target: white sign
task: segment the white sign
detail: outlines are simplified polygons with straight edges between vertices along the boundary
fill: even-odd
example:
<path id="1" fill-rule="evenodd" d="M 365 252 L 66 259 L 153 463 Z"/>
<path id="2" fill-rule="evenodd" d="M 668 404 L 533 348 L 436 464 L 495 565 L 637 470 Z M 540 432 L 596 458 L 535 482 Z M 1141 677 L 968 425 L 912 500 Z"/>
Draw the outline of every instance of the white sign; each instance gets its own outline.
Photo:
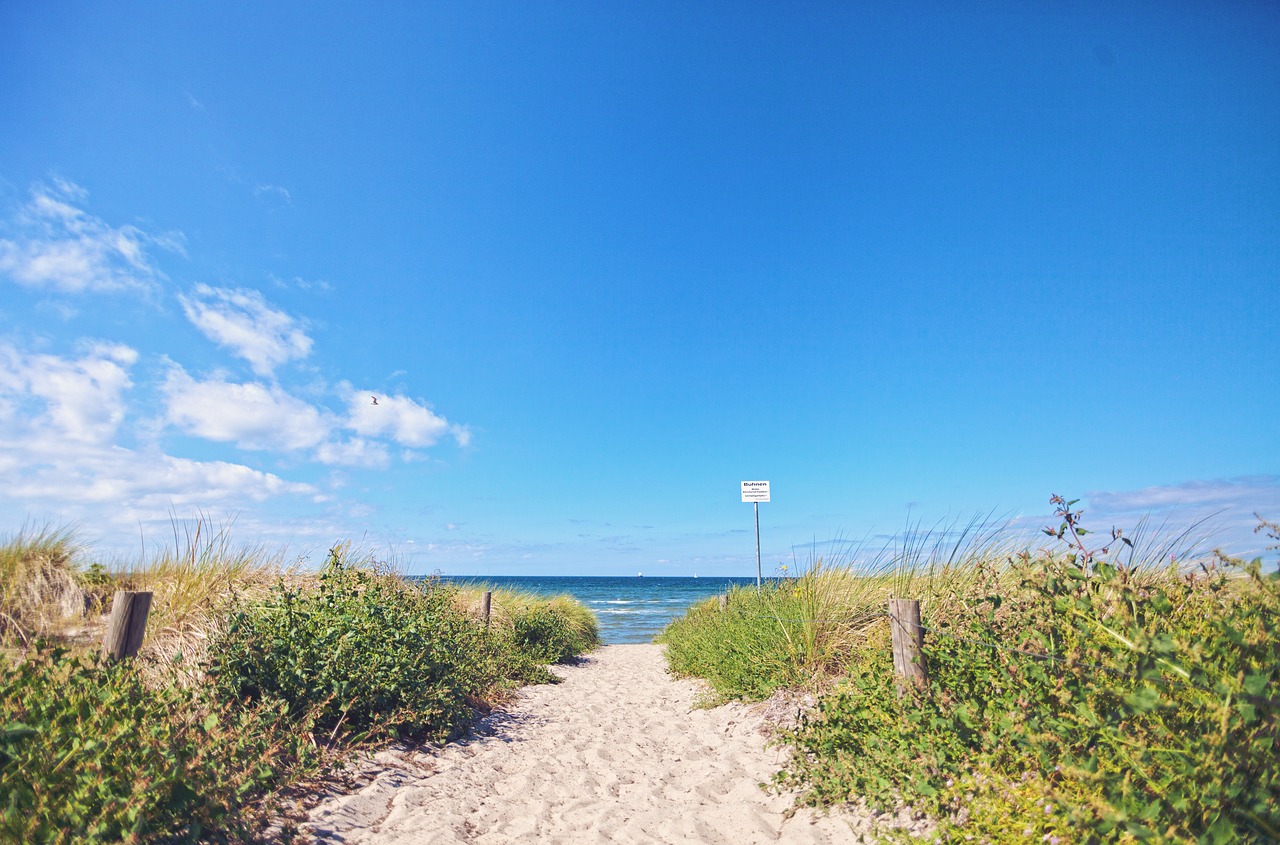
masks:
<path id="1" fill-rule="evenodd" d="M 770 482 L 766 480 L 761 481 L 741 481 L 742 502 L 770 502 Z"/>

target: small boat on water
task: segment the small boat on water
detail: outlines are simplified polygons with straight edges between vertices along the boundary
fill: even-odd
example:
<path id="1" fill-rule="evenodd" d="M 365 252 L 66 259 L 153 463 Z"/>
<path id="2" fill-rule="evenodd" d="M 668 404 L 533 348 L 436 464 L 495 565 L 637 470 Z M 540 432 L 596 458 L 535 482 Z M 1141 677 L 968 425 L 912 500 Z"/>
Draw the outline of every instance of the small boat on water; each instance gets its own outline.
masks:
<path id="1" fill-rule="evenodd" d="M 637 575 L 637 577 L 643 577 L 643 572 L 638 572 Z"/>

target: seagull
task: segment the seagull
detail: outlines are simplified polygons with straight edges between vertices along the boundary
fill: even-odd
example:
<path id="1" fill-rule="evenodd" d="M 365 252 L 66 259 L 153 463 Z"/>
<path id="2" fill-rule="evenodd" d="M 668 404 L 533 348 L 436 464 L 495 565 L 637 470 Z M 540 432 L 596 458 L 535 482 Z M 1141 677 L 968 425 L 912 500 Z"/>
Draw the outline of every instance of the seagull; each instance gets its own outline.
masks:
<path id="1" fill-rule="evenodd" d="M 372 401 L 372 405 L 378 405 L 378 401 L 376 396 L 371 396 Z"/>

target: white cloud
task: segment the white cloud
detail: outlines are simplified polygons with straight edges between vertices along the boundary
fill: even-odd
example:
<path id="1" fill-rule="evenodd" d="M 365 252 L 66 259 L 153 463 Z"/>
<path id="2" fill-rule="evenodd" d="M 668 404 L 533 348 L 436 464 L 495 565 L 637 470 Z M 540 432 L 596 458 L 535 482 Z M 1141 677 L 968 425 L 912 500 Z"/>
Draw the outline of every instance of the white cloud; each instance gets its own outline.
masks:
<path id="1" fill-rule="evenodd" d="M 170 369 L 163 387 L 166 404 L 166 420 L 185 433 L 213 441 L 234 443 L 240 448 L 254 450 L 279 449 L 289 451 L 316 448 L 329 438 L 333 422 L 331 416 L 276 386 L 254 382 L 236 383 L 217 378 L 198 382 L 177 365 Z"/>
<path id="2" fill-rule="evenodd" d="M 331 283 L 323 279 L 309 280 L 299 276 L 294 276 L 289 280 L 282 279 L 274 274 L 268 273 L 267 278 L 278 288 L 286 289 L 292 287 L 306 291 L 330 292 L 333 288 Z"/>
<path id="3" fill-rule="evenodd" d="M 470 441 L 470 432 L 464 427 L 453 425 L 427 407 L 403 395 L 376 395 L 377 405 L 373 403 L 374 392 L 350 389 L 348 393 L 348 427 L 360 435 L 368 437 L 388 437 L 400 445 L 415 448 L 424 448 L 434 444 L 447 434 L 453 434 L 458 445 L 467 446 Z"/>
<path id="4" fill-rule="evenodd" d="M 280 496 L 319 496 L 314 487 L 228 461 L 198 461 L 164 454 L 155 449 L 137 450 L 119 445 L 117 436 L 128 411 L 126 400 L 131 384 L 129 372 L 138 354 L 127 346 L 100 343 L 90 345 L 77 357 L 27 353 L 8 344 L 0 345 L 0 498 L 29 512 L 43 508 L 59 514 L 88 511 L 95 515 L 127 513 L 157 519 L 173 508 L 235 507 Z"/>
<path id="5" fill-rule="evenodd" d="M 312 349 L 312 340 L 293 317 L 270 306 L 259 292 L 253 290 L 217 288 L 201 284 L 196 286 L 192 296 L 179 296 L 185 315 L 205 336 L 247 361 L 255 373 L 261 376 L 271 376 L 277 367 L 289 361 L 306 358 Z"/>
<path id="6" fill-rule="evenodd" d="M 309 451 L 315 461 L 329 466 L 384 467 L 390 463 L 390 454 L 385 443 L 359 436 L 344 439 L 340 433 L 345 427 L 335 414 L 292 395 L 277 385 L 257 382 L 237 383 L 218 376 L 203 380 L 195 379 L 176 363 L 170 368 L 162 388 L 165 404 L 164 421 L 186 434 L 216 442 L 231 443 L 240 449 L 290 452 Z"/>
<path id="7" fill-rule="evenodd" d="M 59 513 L 88 512 L 109 520 L 113 514 L 127 513 L 151 520 L 162 519 L 175 509 L 242 508 L 246 502 L 260 502 L 283 496 L 305 496 L 315 499 L 319 493 L 312 485 L 288 481 L 276 475 L 227 461 L 198 461 L 151 451 L 140 451 L 102 444 L 69 444 L 47 436 L 33 435 L 6 440 L 0 447 L 0 496 L 29 510 L 45 508 Z"/>
<path id="8" fill-rule="evenodd" d="M 145 250 L 148 244 L 183 253 L 183 238 L 179 232 L 156 236 L 129 225 L 114 227 L 76 206 L 87 199 L 87 192 L 72 183 L 56 180 L 52 186 L 40 185 L 33 186 L 31 199 L 6 226 L 13 238 L 0 238 L 0 272 L 23 286 L 66 293 L 140 291 L 153 290 L 164 277 Z"/>
<path id="9" fill-rule="evenodd" d="M 12 416 L 16 411 L 25 418 L 22 422 L 39 429 L 52 429 L 69 440 L 85 443 L 106 443 L 114 437 L 125 415 L 124 394 L 132 385 L 128 370 L 137 361 L 137 352 L 131 348 L 117 344 L 97 343 L 88 347 L 82 357 L 70 359 L 48 354 L 28 355 L 9 345 L 0 345 L 0 362 L 4 363 L 0 377 L 0 399 L 7 410 L 6 417 Z"/>

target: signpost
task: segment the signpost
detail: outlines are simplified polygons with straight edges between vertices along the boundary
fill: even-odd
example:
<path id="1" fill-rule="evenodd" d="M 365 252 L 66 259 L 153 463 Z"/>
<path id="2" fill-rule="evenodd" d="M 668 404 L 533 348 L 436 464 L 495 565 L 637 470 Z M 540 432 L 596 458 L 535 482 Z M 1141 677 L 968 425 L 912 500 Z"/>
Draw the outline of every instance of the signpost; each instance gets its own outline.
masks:
<path id="1" fill-rule="evenodd" d="M 762 481 L 741 481 L 742 502 L 749 502 L 753 503 L 755 514 L 755 521 L 757 561 L 757 588 L 760 589 L 762 583 L 761 574 L 761 560 L 759 530 L 759 502 L 770 502 L 770 483 L 767 479 Z"/>

